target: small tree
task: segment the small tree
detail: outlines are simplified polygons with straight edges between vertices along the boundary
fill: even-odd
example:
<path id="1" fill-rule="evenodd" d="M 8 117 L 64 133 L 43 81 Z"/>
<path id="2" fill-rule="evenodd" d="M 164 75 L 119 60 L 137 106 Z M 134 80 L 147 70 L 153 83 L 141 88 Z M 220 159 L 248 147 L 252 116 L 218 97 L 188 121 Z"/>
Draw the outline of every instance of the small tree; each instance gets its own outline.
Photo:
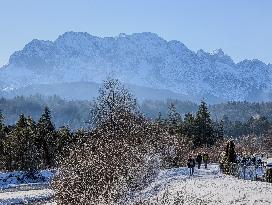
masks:
<path id="1" fill-rule="evenodd" d="M 234 163 L 236 162 L 236 158 L 235 145 L 233 140 L 231 140 L 227 143 L 226 150 L 226 158 L 227 162 Z"/>
<path id="2" fill-rule="evenodd" d="M 223 162 L 224 172 L 226 174 L 236 175 L 238 171 L 237 168 L 237 166 L 233 163 L 236 163 L 236 156 L 235 149 L 235 145 L 233 141 L 234 140 L 230 140 L 229 142 L 228 140 L 225 151 L 225 155 L 222 162 Z"/>

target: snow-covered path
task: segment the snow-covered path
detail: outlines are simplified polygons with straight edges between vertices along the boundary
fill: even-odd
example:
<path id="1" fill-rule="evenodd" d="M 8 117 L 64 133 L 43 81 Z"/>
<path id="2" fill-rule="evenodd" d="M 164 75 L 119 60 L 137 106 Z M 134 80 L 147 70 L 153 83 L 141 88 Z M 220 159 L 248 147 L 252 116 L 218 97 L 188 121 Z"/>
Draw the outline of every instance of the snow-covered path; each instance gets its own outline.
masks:
<path id="1" fill-rule="evenodd" d="M 188 205 L 193 204 L 208 204 L 217 205 L 222 204 L 227 205 L 232 204 L 243 205 L 249 205 L 253 204 L 260 205 L 272 204 L 272 184 L 265 183 L 263 182 L 247 181 L 224 175 L 218 173 L 218 165 L 211 165 L 208 170 L 202 169 L 196 171 L 194 176 L 188 176 L 188 172 L 187 168 L 179 168 L 161 172 L 157 179 L 151 185 L 141 192 L 139 194 L 137 198 L 140 199 L 143 204 L 165 204 L 169 205 L 180 204 L 184 204 Z"/>
<path id="2" fill-rule="evenodd" d="M 42 170 L 39 172 L 35 173 L 34 177 L 29 178 L 26 173 L 22 171 L 6 172 L 0 172 L 0 205 L 19 204 L 28 204 L 35 203 L 38 201 L 42 201 L 50 199 L 53 195 L 53 191 L 48 188 L 49 183 L 52 179 L 54 175 L 54 170 Z"/>
<path id="3" fill-rule="evenodd" d="M 179 168 L 161 171 L 155 181 L 142 191 L 138 193 L 134 193 L 133 200 L 125 204 L 158 205 L 176 205 L 180 204 L 189 205 L 202 205 L 206 204 L 217 205 L 228 205 L 233 204 L 242 205 L 272 205 L 272 184 L 263 182 L 247 181 L 218 173 L 218 165 L 210 165 L 207 170 L 204 169 L 196 170 L 194 176 L 188 176 L 188 168 Z M 53 191 L 45 187 L 44 188 L 24 190 L 20 189 L 14 192 L 6 191 L 0 192 L 0 205 L 5 204 L 19 204 L 36 201 L 45 200 L 53 196 Z"/>
<path id="4" fill-rule="evenodd" d="M 38 201 L 45 200 L 49 199 L 53 195 L 53 191 L 49 189 L 45 188 L 45 189 L 18 191 L 8 191 L 0 193 L 0 205 L 20 204 L 25 204 Z"/>

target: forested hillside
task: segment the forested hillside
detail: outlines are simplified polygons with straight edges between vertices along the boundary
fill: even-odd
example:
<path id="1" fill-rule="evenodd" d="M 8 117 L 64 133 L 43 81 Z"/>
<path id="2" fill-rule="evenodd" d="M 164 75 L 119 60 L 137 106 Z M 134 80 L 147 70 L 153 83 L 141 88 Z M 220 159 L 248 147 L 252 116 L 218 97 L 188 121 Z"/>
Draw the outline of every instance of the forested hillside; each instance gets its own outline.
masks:
<path id="1" fill-rule="evenodd" d="M 52 120 L 56 127 L 60 127 L 64 125 L 68 125 L 73 130 L 81 127 L 86 128 L 88 127 L 88 121 L 90 113 L 90 105 L 93 101 L 66 101 L 57 96 L 45 97 L 38 95 L 28 97 L 17 97 L 10 99 L 0 98 L 0 109 L 5 117 L 5 123 L 9 124 L 13 124 L 18 120 L 18 116 L 23 113 L 26 116 L 30 116 L 37 121 L 42 113 L 45 106 L 48 106 L 52 112 Z M 236 137 L 253 133 L 259 135 L 267 132 L 272 120 L 272 102 L 262 103 L 236 102 L 229 102 L 227 103 L 217 104 L 208 106 L 212 119 L 219 122 L 223 120 L 225 135 Z M 145 100 L 139 104 L 139 108 L 147 118 L 156 119 L 159 115 L 163 118 L 167 118 L 168 109 L 171 104 L 174 104 L 177 111 L 184 118 L 186 113 L 196 113 L 198 109 L 198 104 L 189 101 L 173 100 L 170 99 L 166 101 Z"/>

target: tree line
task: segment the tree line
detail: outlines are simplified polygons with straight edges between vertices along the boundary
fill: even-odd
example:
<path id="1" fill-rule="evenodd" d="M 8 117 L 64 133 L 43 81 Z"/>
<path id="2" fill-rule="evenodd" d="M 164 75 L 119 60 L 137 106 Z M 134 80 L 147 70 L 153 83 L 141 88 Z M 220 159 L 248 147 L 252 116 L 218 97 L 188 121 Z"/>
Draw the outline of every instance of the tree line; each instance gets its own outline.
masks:
<path id="1" fill-rule="evenodd" d="M 14 170 L 33 171 L 47 168 L 56 167 L 57 159 L 65 152 L 65 147 L 77 137 L 79 133 L 77 132 L 72 133 L 66 125 L 56 130 L 51 118 L 51 113 L 48 107 L 45 107 L 43 113 L 36 123 L 30 116 L 27 117 L 23 114 L 20 115 L 18 121 L 13 125 L 4 125 L 4 116 L 0 111 L 0 170 Z"/>
<path id="2" fill-rule="evenodd" d="M 11 99 L 0 98 L 0 108 L 5 116 L 5 123 L 11 125 L 15 123 L 19 115 L 23 113 L 27 116 L 31 116 L 33 120 L 38 121 L 46 105 L 51 109 L 52 121 L 56 127 L 60 127 L 66 124 L 73 132 L 79 128 L 87 128 L 89 124 L 86 124 L 90 117 L 89 112 L 91 101 L 67 101 L 62 99 L 57 96 L 46 97 L 38 95 L 25 97 L 22 96 Z M 219 122 L 223 120 L 225 136 L 234 137 L 244 136 L 250 134 L 261 136 L 267 133 L 267 127 L 272 125 L 272 102 L 261 103 L 239 102 L 228 102 L 219 104 L 207 106 L 210 112 L 211 118 L 212 119 Z M 167 118 L 170 105 L 174 104 L 177 112 L 184 118 L 187 112 L 196 115 L 199 105 L 193 102 L 169 99 L 170 100 L 162 101 L 146 100 L 142 102 L 138 102 L 139 110 L 149 119 L 156 119 L 159 112 L 162 118 Z"/>
<path id="3" fill-rule="evenodd" d="M 68 126 L 63 126 L 58 129 L 56 129 L 52 120 L 50 108 L 45 107 L 43 113 L 37 121 L 33 120 L 30 116 L 27 117 L 23 114 L 20 115 L 15 125 L 4 125 L 4 116 L 0 110 L 0 169 L 5 170 L 34 170 L 57 166 L 58 159 L 65 153 L 65 149 L 71 144 L 78 140 L 82 140 L 80 137 L 84 139 L 84 135 L 90 135 L 93 129 L 101 124 L 100 120 L 109 118 L 111 122 L 111 127 L 118 126 L 116 120 L 119 117 L 116 112 L 109 111 L 104 107 L 98 107 L 107 104 L 103 98 L 103 94 L 91 105 L 89 122 L 96 120 L 87 130 L 79 129 L 72 132 Z M 191 113 L 187 113 L 184 118 L 178 113 L 174 104 L 170 104 L 167 117 L 163 118 L 159 115 L 157 119 L 153 122 L 149 120 L 141 113 L 141 120 L 157 126 L 160 132 L 166 132 L 172 135 L 176 135 L 181 138 L 184 137 L 188 140 L 188 144 L 193 147 L 204 145 L 209 146 L 213 145 L 217 140 L 223 138 L 223 126 L 222 122 L 218 123 L 212 121 L 206 104 L 203 100 L 200 105 L 198 111 L 195 116 Z M 128 93 L 126 97 L 131 104 L 125 106 L 134 106 L 135 110 L 140 113 L 136 100 L 133 100 Z M 118 99 L 123 99 L 124 97 L 118 96 L 114 96 Z"/>

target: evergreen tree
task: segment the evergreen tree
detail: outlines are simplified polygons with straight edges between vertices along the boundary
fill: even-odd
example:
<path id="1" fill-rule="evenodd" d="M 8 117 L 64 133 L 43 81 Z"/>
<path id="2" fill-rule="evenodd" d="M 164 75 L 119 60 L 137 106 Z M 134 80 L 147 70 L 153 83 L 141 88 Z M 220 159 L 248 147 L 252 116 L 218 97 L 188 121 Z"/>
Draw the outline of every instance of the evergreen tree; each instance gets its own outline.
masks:
<path id="1" fill-rule="evenodd" d="M 195 119 L 192 113 L 188 113 L 186 114 L 185 114 L 183 126 L 184 133 L 191 141 L 194 137 L 195 129 Z"/>
<path id="2" fill-rule="evenodd" d="M 26 161 L 26 153 L 27 147 L 26 138 L 28 137 L 27 128 L 27 120 L 23 114 L 21 114 L 15 126 L 9 134 L 8 137 L 6 144 L 6 153 L 8 153 L 7 159 L 9 164 L 8 169 L 13 169 L 26 170 L 26 165 L 25 167 Z"/>
<path id="3" fill-rule="evenodd" d="M 17 122 L 8 134 L 5 140 L 4 148 L 5 164 L 5 169 L 10 170 L 22 170 L 29 171 L 29 173 L 32 173 L 39 169 L 41 164 L 41 159 L 40 152 L 35 141 L 36 137 L 36 127 L 35 123 L 30 117 L 26 118 L 22 113 Z"/>
<path id="4" fill-rule="evenodd" d="M 37 133 L 36 124 L 34 120 L 30 117 L 28 117 L 26 122 L 27 122 L 26 132 L 25 141 L 25 153 L 24 153 L 26 158 L 25 162 L 25 166 L 27 170 L 31 172 L 35 172 L 37 169 L 41 168 L 42 160 L 41 151 L 39 146 L 37 143 Z"/>
<path id="5" fill-rule="evenodd" d="M 181 116 L 177 111 L 175 105 L 172 103 L 170 103 L 168 110 L 168 119 L 169 133 L 172 134 L 176 134 L 177 132 L 181 132 L 182 128 L 182 120 Z"/>
<path id="6" fill-rule="evenodd" d="M 68 147 L 72 141 L 72 134 L 68 126 L 64 126 L 57 130 L 56 145 L 56 155 L 57 153 L 58 157 L 62 157 L 62 155 L 66 154 Z"/>
<path id="7" fill-rule="evenodd" d="M 236 162 L 236 156 L 235 149 L 235 145 L 233 140 L 232 140 L 228 142 L 226 149 L 226 156 L 227 162 L 234 163 Z"/>
<path id="8" fill-rule="evenodd" d="M 37 124 L 37 135 L 36 142 L 41 150 L 45 166 L 49 167 L 54 165 L 55 152 L 56 148 L 56 139 L 55 137 L 56 133 L 55 128 L 51 120 L 51 113 L 48 107 L 45 107 L 44 112 L 40 118 Z"/>
<path id="9" fill-rule="evenodd" d="M 164 124 L 163 123 L 163 120 L 161 112 L 159 112 L 157 118 L 156 116 L 155 123 L 156 123 L 160 125 Z"/>
<path id="10" fill-rule="evenodd" d="M 213 123 L 214 135 L 215 140 L 223 140 L 224 136 L 224 123 L 222 119 L 221 121 L 217 122 L 215 122 Z"/>
<path id="11" fill-rule="evenodd" d="M 216 140 L 214 134 L 214 130 L 213 125 L 208 108 L 205 102 L 203 101 L 201 101 L 198 112 L 197 112 L 195 120 L 195 128 L 194 145 L 197 146 L 204 145 L 208 146 L 214 144 L 214 143 Z"/>
<path id="12" fill-rule="evenodd" d="M 157 117 L 154 122 L 155 127 L 154 131 L 155 131 L 157 135 L 161 133 L 165 133 L 167 132 L 167 128 L 165 120 L 162 118 L 162 114 L 159 112 Z"/>
<path id="13" fill-rule="evenodd" d="M 218 126 L 217 131 L 217 138 L 219 139 L 223 139 L 224 137 L 224 124 L 223 120 L 221 120 Z"/>

